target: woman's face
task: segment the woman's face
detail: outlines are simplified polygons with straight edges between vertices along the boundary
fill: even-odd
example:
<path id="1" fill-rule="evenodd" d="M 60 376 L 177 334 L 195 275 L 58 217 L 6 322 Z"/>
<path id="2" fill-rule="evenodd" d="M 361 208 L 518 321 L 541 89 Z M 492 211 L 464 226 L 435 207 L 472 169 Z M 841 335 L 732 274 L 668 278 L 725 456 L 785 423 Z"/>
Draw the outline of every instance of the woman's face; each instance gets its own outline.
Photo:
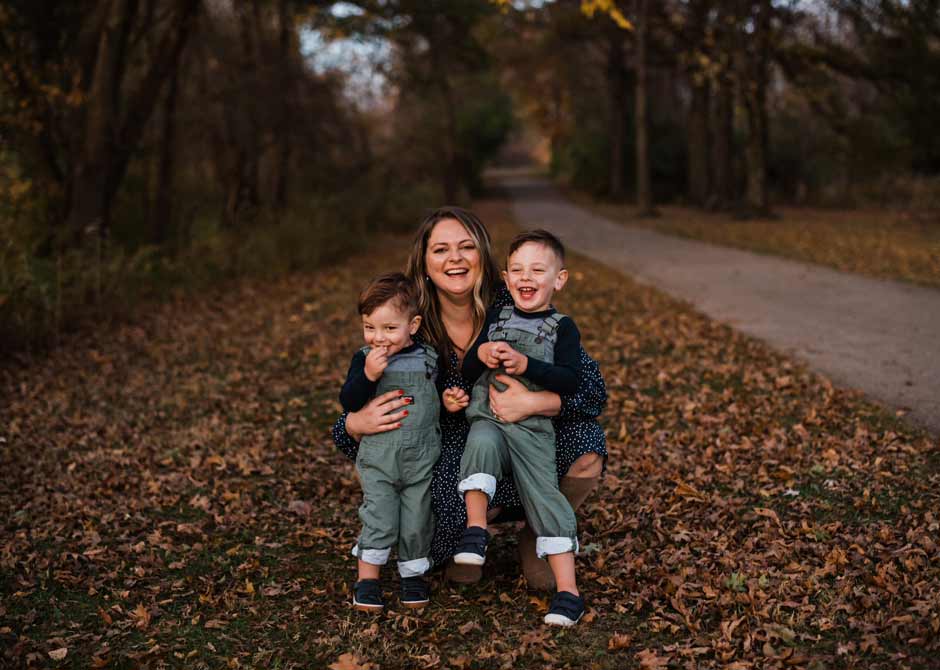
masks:
<path id="1" fill-rule="evenodd" d="M 463 225 L 455 219 L 443 219 L 434 226 L 429 236 L 425 257 L 425 267 L 427 275 L 438 290 L 454 297 L 464 296 L 472 291 L 481 273 L 480 253 L 473 239 Z"/>

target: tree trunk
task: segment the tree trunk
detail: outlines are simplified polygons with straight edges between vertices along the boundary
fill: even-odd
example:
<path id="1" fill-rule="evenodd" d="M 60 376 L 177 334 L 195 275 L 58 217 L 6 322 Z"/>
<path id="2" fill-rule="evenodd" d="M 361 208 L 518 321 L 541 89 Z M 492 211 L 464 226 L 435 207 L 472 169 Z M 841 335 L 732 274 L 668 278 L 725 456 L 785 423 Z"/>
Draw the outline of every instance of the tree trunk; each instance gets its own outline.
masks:
<path id="1" fill-rule="evenodd" d="M 733 113 L 734 93 L 732 84 L 727 73 L 722 73 L 718 77 L 713 109 L 714 115 L 713 123 L 712 160 L 712 189 L 707 205 L 709 209 L 728 210 L 734 201 L 733 154 Z"/>
<path id="2" fill-rule="evenodd" d="M 123 91 L 124 53 L 137 8 L 136 0 L 113 3 L 112 12 L 102 26 L 96 60 L 85 103 L 81 139 L 77 141 L 68 180 L 66 225 L 73 238 L 91 226 L 96 227 L 102 235 L 108 231 L 112 203 L 126 172 L 131 155 L 136 150 L 147 123 L 151 117 L 164 82 L 178 65 L 179 56 L 190 32 L 192 20 L 200 4 L 200 0 L 179 0 L 177 11 L 165 31 L 137 89 L 132 92 Z M 121 102 L 125 102 L 123 115 L 118 107 Z"/>
<path id="3" fill-rule="evenodd" d="M 709 195 L 710 181 L 708 122 L 709 104 L 709 83 L 703 76 L 693 73 L 691 80 L 691 89 L 692 95 L 689 112 L 688 125 L 688 175 L 689 197 L 692 204 L 700 207 L 705 205 Z"/>
<path id="4" fill-rule="evenodd" d="M 274 208 L 279 217 L 288 207 L 289 174 L 291 153 L 291 143 L 293 75 L 291 53 L 291 18 L 287 0 L 280 0 L 278 6 L 279 28 L 279 50 L 281 89 L 279 126 L 277 130 L 277 148 L 276 171 L 274 189 Z"/>
<path id="5" fill-rule="evenodd" d="M 747 191 L 746 202 L 750 214 L 762 216 L 769 214 L 769 203 L 767 177 L 767 161 L 768 129 L 766 103 L 766 91 L 768 78 L 770 26 L 772 8 L 771 0 L 759 0 L 759 10 L 753 39 L 755 54 L 744 69 L 748 75 L 742 82 L 743 96 L 747 113 L 748 127 L 748 138 L 746 151 L 747 173 Z"/>
<path id="6" fill-rule="evenodd" d="M 168 238 L 168 232 L 171 228 L 173 216 L 172 199 L 176 157 L 176 113 L 179 77 L 179 68 L 175 68 L 171 76 L 167 95 L 165 99 L 159 162 L 157 191 L 153 211 L 153 242 L 158 245 L 164 244 Z"/>
<path id="7" fill-rule="evenodd" d="M 611 27 L 609 34 L 608 63 L 609 129 L 610 154 L 609 159 L 609 174 L 608 195 L 615 200 L 622 200 L 625 194 L 624 149 L 626 142 L 626 112 L 627 98 L 625 85 L 626 73 L 623 50 L 624 35 L 622 30 L 616 27 Z"/>
<path id="8" fill-rule="evenodd" d="M 636 133 L 636 182 L 638 214 L 642 218 L 656 215 L 653 205 L 651 186 L 649 149 L 647 87 L 648 75 L 647 52 L 648 20 L 648 0 L 637 0 L 636 48 L 637 52 L 636 61 L 637 75 L 635 99 Z"/>

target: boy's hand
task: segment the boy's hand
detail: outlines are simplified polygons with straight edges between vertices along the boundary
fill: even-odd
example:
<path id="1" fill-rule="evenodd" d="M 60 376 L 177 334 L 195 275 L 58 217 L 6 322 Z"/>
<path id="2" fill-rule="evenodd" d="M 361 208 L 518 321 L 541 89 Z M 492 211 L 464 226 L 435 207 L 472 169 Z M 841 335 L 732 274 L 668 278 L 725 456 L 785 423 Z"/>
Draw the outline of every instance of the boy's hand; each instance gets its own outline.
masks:
<path id="1" fill-rule="evenodd" d="M 460 411 L 468 406 L 470 398 L 468 394 L 462 389 L 458 387 L 451 387 L 446 389 L 443 394 L 443 401 L 446 410 L 452 413 Z"/>
<path id="2" fill-rule="evenodd" d="M 513 375 L 522 375 L 527 369 L 528 360 L 527 356 L 515 350 L 507 344 L 503 343 L 497 351 L 497 355 L 506 372 Z"/>
<path id="3" fill-rule="evenodd" d="M 388 364 L 388 354 L 387 356 L 388 347 L 375 347 L 370 350 L 366 357 L 365 366 L 365 374 L 370 381 L 375 382 L 379 380 Z"/>
<path id="4" fill-rule="evenodd" d="M 498 368 L 500 365 L 500 358 L 498 352 L 499 351 L 498 347 L 502 346 L 502 343 L 492 342 L 488 342 L 481 345 L 478 349 L 478 358 L 483 364 L 492 369 Z"/>

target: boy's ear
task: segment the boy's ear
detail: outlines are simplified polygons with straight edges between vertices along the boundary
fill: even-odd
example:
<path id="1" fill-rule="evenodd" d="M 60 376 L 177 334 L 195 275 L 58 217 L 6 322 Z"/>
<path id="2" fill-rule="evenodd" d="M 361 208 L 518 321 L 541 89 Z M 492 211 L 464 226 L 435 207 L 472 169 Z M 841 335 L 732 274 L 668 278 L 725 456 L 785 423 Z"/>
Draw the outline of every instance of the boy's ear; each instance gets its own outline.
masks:
<path id="1" fill-rule="evenodd" d="M 421 315 L 415 315 L 412 319 L 409 325 L 409 331 L 411 335 L 415 335 L 420 327 L 422 319 Z"/>
<path id="2" fill-rule="evenodd" d="M 505 269 L 500 271 L 503 282 L 508 284 L 508 274 L 506 270 Z"/>
<path id="3" fill-rule="evenodd" d="M 561 269 L 558 273 L 554 283 L 554 291 L 560 291 L 564 287 L 568 280 L 569 276 L 567 269 Z"/>

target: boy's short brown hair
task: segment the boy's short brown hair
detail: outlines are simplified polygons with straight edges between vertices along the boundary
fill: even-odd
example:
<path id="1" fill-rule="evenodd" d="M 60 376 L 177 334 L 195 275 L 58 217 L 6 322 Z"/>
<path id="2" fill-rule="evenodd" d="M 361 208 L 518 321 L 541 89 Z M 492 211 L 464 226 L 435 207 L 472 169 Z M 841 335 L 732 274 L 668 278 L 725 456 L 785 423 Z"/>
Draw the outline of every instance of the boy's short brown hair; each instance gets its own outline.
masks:
<path id="1" fill-rule="evenodd" d="M 392 300 L 397 308 L 403 311 L 407 311 L 410 318 L 419 313 L 417 294 L 413 282 L 400 272 L 381 275 L 373 279 L 360 294 L 358 302 L 358 314 L 363 315 L 368 315 L 384 304 Z"/>
<path id="2" fill-rule="evenodd" d="M 562 267 L 565 265 L 565 249 L 558 237 L 546 230 L 542 229 L 533 229 L 535 230 L 525 231 L 519 234 L 510 242 L 507 260 L 522 246 L 527 243 L 534 243 L 541 244 L 549 248 L 557 257 Z"/>

